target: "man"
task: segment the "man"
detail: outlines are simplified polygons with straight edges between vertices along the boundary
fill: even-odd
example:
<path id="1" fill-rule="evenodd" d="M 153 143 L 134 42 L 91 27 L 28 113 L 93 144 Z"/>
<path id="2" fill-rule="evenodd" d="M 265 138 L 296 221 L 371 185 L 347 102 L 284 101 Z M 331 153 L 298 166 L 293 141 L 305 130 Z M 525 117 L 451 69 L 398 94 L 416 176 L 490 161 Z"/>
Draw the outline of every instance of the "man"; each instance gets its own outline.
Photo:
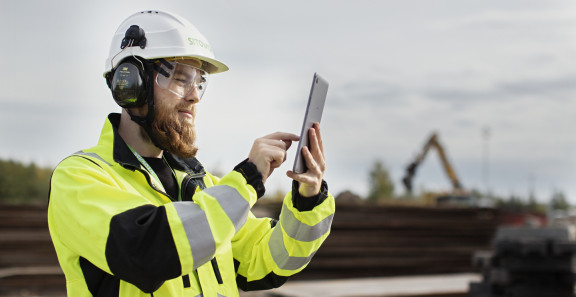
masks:
<path id="1" fill-rule="evenodd" d="M 256 139 L 247 157 L 221 179 L 207 173 L 195 157 L 196 153 L 194 122 L 196 107 L 206 87 L 208 75 L 229 70 L 224 64 L 215 59 L 209 43 L 192 24 L 176 15 L 157 11 L 135 13 L 122 23 L 113 39 L 106 67 L 105 77 L 115 100 L 122 108 L 122 114 L 110 114 L 105 123 L 98 143 L 95 147 L 78 152 L 62 161 L 55 170 L 52 178 L 48 217 L 51 236 L 62 268 L 66 277 L 68 296 L 239 296 L 238 290 L 257 290 L 278 287 L 290 276 L 303 269 L 328 235 L 334 211 L 334 202 L 323 179 L 325 164 L 320 130 L 317 124 L 309 131 L 310 149 L 303 149 L 308 171 L 301 174 L 286 172 L 293 181 L 293 190 L 285 196 L 279 221 L 267 218 L 256 218 L 249 210 L 264 193 L 264 183 L 271 173 L 283 163 L 291 143 L 298 140 L 298 135 L 279 132 Z"/>

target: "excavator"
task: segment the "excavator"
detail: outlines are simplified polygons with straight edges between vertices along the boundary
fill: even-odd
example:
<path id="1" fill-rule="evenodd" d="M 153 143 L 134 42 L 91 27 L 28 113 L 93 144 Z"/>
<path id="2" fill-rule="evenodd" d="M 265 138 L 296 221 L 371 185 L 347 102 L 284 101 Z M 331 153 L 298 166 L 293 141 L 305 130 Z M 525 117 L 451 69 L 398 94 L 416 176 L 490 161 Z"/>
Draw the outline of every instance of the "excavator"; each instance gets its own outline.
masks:
<path id="1" fill-rule="evenodd" d="M 436 150 L 439 156 L 445 172 L 452 184 L 452 191 L 447 193 L 428 193 L 424 195 L 428 203 L 439 205 L 449 205 L 472 206 L 473 202 L 471 198 L 463 187 L 455 172 L 446 155 L 444 148 L 438 140 L 438 134 L 433 132 L 425 144 L 421 152 L 417 156 L 414 161 L 407 166 L 405 175 L 402 180 L 404 186 L 408 194 L 411 195 L 413 187 L 412 182 L 419 165 L 423 162 L 429 150 L 432 148 Z"/>

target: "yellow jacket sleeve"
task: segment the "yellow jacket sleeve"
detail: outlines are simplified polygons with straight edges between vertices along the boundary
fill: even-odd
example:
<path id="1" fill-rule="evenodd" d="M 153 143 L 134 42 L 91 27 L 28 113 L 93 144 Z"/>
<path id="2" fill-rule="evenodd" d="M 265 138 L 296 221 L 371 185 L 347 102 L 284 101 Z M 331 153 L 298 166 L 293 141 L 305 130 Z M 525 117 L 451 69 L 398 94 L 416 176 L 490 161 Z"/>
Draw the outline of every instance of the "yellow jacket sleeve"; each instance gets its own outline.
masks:
<path id="1" fill-rule="evenodd" d="M 288 277 L 302 270 L 309 262 L 320 246 L 330 233 L 330 228 L 335 209 L 334 197 L 326 191 L 326 197 L 321 203 L 309 211 L 300 211 L 294 207 L 292 193 L 288 193 L 285 197 L 278 221 L 266 218 L 256 218 L 251 214 L 245 225 L 235 236 L 232 244 L 234 257 L 237 268 L 237 284 L 244 290 L 259 290 L 277 287 L 283 284 Z"/>

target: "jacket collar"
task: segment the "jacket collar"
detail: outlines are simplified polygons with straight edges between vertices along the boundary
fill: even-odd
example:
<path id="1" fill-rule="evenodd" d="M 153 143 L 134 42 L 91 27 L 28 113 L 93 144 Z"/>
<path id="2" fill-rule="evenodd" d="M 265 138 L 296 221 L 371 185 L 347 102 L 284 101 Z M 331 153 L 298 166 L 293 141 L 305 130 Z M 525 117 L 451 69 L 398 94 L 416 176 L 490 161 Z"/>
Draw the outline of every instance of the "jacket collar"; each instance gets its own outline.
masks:
<path id="1" fill-rule="evenodd" d="M 136 168 L 140 167 L 140 163 L 136 157 L 129 148 L 118 132 L 118 129 L 121 117 L 119 113 L 111 113 L 108 117 L 112 127 L 113 133 L 113 155 L 114 161 L 125 167 L 132 168 Z M 195 158 L 184 159 L 170 153 L 171 152 L 164 151 L 164 155 L 168 163 L 173 169 L 185 172 L 191 174 L 206 173 L 200 162 Z"/>

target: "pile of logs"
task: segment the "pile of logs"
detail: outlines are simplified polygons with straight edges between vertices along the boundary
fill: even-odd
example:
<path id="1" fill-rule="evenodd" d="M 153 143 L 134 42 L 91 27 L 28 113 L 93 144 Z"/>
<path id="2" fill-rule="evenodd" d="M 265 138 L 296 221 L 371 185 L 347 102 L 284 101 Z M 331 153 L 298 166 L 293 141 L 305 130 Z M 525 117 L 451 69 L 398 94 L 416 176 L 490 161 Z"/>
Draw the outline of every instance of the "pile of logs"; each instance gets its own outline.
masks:
<path id="1" fill-rule="evenodd" d="M 449 208 L 382 206 L 338 205 L 333 222 L 331 234 L 316 254 L 306 270 L 296 277 L 301 280 L 308 279 L 323 279 L 438 274 L 476 271 L 472 264 L 472 259 L 475 251 L 488 249 L 499 223 L 499 212 L 493 209 L 477 208 Z"/>
<path id="2" fill-rule="evenodd" d="M 442 208 L 395 206 L 351 205 L 339 204 L 334 218 L 331 234 L 305 270 L 292 279 L 303 280 L 437 274 L 476 271 L 472 264 L 472 257 L 475 251 L 488 249 L 492 238 L 498 225 L 498 213 L 495 209 L 473 208 Z M 46 217 L 46 207 L 16 206 L 0 206 L 0 297 L 8 291 L 39 288 L 43 290 L 59 290 L 64 292 L 65 280 L 58 267 L 57 259 L 49 236 Z M 264 205 L 255 211 L 277 217 L 282 205 Z"/>
<path id="3" fill-rule="evenodd" d="M 0 296 L 10 296 L 19 295 L 22 291 L 35 292 L 64 292 L 65 280 L 58 263 L 56 255 L 48 232 L 46 206 L 18 206 L 0 205 Z"/>

